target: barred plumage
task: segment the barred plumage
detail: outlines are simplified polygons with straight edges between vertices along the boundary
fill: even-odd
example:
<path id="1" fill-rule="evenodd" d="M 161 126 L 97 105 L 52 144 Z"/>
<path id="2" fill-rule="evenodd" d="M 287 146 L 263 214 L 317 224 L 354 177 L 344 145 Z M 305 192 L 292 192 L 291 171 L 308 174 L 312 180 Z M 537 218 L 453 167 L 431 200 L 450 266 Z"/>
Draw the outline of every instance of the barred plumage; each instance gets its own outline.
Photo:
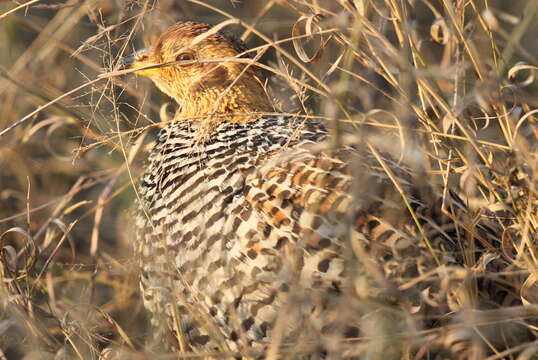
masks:
<path id="1" fill-rule="evenodd" d="M 198 139 L 200 123 L 189 121 L 176 122 L 161 130 L 141 186 L 142 207 L 137 221 L 142 277 L 141 283 L 146 306 L 158 316 L 155 321 L 161 325 L 172 318 L 172 310 L 163 307 L 182 304 L 179 309 L 183 315 L 198 311 L 213 317 L 217 329 L 204 329 L 204 321 L 188 320 L 183 325 L 190 343 L 199 348 L 216 347 L 209 339 L 223 337 L 230 350 L 237 351 L 237 339 L 243 334 L 246 346 L 267 340 L 279 310 L 287 301 L 289 289 L 312 292 L 318 289 L 336 294 L 345 286 L 344 265 L 345 241 L 351 224 L 371 241 L 372 237 L 400 239 L 406 233 L 404 228 L 397 232 L 380 219 L 375 218 L 376 213 L 387 215 L 387 210 L 379 200 L 380 190 L 364 196 L 361 203 L 352 204 L 350 166 L 353 161 L 367 164 L 353 148 L 342 149 L 331 155 L 317 149 L 327 135 L 322 126 L 310 120 L 282 117 L 263 117 L 251 123 L 220 123 L 206 142 Z M 390 182 L 382 173 L 368 172 L 367 184 L 390 187 Z M 303 317 L 311 313 L 318 304 L 314 300 L 301 311 Z M 306 320 L 294 318 L 287 333 Z"/>
<path id="2" fill-rule="evenodd" d="M 165 331 L 172 330 L 179 340 L 178 348 L 199 351 L 216 349 L 235 351 L 251 350 L 262 352 L 279 340 L 298 341 L 330 353 L 332 337 L 357 337 L 361 312 L 347 311 L 340 306 L 343 297 L 356 298 L 377 295 L 374 281 L 362 287 L 355 283 L 356 273 L 369 273 L 367 278 L 375 278 L 375 261 L 379 258 L 387 275 L 398 275 L 404 280 L 435 264 L 431 252 L 422 240 L 398 192 L 376 158 L 367 152 L 352 146 L 333 149 L 326 143 L 327 133 L 322 125 L 311 119 L 297 117 L 259 115 L 271 107 L 256 69 L 237 63 L 191 63 L 183 66 L 178 60 L 238 56 L 243 47 L 220 31 L 203 37 L 211 29 L 208 25 L 186 22 L 177 24 L 166 31 L 150 49 L 123 63 L 134 68 L 146 65 L 169 63 L 167 67 L 137 71 L 151 78 L 159 87 L 177 100 L 182 107 L 177 119 L 163 128 L 159 135 L 140 188 L 141 199 L 136 247 L 142 273 L 141 284 L 145 305 L 153 314 L 153 324 Z M 412 195 L 412 173 L 384 158 L 408 194 Z M 457 246 L 442 234 L 432 242 L 434 248 Z M 351 256 L 367 249 L 375 258 L 361 259 Z M 417 263 L 418 254 L 429 253 L 430 264 Z M 435 224 L 424 221 L 427 230 L 435 229 Z M 416 210 L 424 206 L 410 197 Z M 366 289 L 357 295 L 357 288 Z"/>

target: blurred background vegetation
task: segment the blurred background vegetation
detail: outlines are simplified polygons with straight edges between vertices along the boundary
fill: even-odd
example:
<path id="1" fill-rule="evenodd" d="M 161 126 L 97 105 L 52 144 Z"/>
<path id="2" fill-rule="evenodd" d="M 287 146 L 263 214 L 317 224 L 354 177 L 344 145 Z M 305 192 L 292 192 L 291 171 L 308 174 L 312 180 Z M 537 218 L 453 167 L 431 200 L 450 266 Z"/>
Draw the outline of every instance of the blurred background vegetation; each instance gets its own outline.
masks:
<path id="1" fill-rule="evenodd" d="M 107 77 L 120 57 L 148 44 L 168 26 L 180 20 L 193 20 L 215 24 L 234 17 L 242 23 L 226 28 L 242 37 L 250 47 L 263 46 L 262 62 L 275 70 L 265 72 L 280 110 L 321 117 L 336 134 L 359 131 L 382 149 L 401 157 L 426 173 L 423 181 L 458 192 L 471 207 L 476 217 L 487 216 L 501 229 L 497 241 L 490 243 L 495 260 L 461 265 L 487 278 L 491 269 L 498 271 L 488 281 L 502 281 L 514 302 L 497 304 L 496 322 L 519 321 L 531 334 L 515 344 L 494 345 L 485 337 L 473 353 L 476 358 L 513 358 L 536 353 L 535 326 L 529 319 L 536 317 L 538 267 L 537 256 L 537 156 L 538 126 L 533 112 L 538 106 L 538 88 L 534 77 L 538 59 L 538 2 L 534 0 L 196 0 L 188 1 L 100 0 L 32 1 L 0 1 L 0 247 L 2 251 L 2 284 L 0 290 L 0 357 L 34 359 L 119 357 L 121 352 L 144 358 L 144 344 L 150 333 L 140 301 L 132 248 L 135 193 L 132 189 L 142 171 L 149 147 L 162 119 L 169 119 L 176 105 L 162 106 L 170 101 L 146 80 L 133 76 Z M 411 353 L 417 359 L 428 359 L 428 347 L 419 343 Z M 386 132 L 400 137 L 400 143 L 384 141 Z"/>

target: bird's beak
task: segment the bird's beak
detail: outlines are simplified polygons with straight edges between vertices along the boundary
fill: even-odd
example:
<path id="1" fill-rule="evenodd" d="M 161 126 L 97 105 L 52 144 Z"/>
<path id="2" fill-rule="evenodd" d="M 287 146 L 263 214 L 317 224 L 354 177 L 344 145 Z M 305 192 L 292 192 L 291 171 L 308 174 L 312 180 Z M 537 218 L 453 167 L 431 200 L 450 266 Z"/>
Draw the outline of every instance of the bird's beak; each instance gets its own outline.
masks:
<path id="1" fill-rule="evenodd" d="M 122 70 L 142 68 L 148 66 L 157 64 L 149 60 L 149 51 L 148 47 L 143 49 L 139 50 L 132 54 L 121 58 L 118 62 L 117 66 L 117 70 Z M 141 75 L 150 76 L 159 69 L 143 69 L 134 72 Z"/>

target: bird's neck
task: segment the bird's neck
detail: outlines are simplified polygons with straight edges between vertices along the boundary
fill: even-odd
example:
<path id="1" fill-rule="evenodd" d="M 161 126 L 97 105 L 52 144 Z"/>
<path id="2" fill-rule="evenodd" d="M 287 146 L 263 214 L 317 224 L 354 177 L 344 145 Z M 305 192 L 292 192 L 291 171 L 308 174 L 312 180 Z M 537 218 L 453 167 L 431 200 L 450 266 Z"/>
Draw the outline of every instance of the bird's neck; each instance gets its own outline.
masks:
<path id="1" fill-rule="evenodd" d="M 193 85 L 189 91 L 176 97 L 176 101 L 182 106 L 178 116 L 184 119 L 188 118 L 205 122 L 219 123 L 223 121 L 235 122 L 244 122 L 256 120 L 260 117 L 262 112 L 269 112 L 274 111 L 270 98 L 261 84 L 255 81 L 242 81 L 240 80 L 233 84 L 211 84 L 211 86 L 198 85 Z"/>

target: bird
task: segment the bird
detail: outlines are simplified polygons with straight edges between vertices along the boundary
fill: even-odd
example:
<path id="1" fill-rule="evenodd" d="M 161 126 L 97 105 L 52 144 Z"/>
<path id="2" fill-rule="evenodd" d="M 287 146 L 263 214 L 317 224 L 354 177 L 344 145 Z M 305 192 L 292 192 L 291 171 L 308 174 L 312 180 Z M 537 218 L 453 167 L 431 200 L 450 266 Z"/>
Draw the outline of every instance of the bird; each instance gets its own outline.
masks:
<path id="1" fill-rule="evenodd" d="M 121 59 L 120 67 L 149 78 L 162 91 L 178 103 L 179 111 L 159 132 L 140 181 L 135 247 L 141 274 L 140 283 L 144 305 L 152 315 L 151 321 L 160 337 L 172 338 L 172 348 L 182 352 L 208 353 L 219 351 L 241 358 L 259 358 L 272 353 L 272 358 L 290 358 L 285 349 L 304 354 L 307 358 L 343 356 L 342 339 L 356 338 L 365 331 L 363 311 L 378 300 L 382 307 L 405 302 L 388 278 L 411 279 L 441 264 L 448 264 L 455 259 L 443 258 L 443 249 L 458 247 L 442 225 L 427 225 L 446 221 L 427 212 L 440 197 L 420 195 L 413 187 L 413 171 L 385 154 L 365 145 L 353 143 L 335 146 L 324 123 L 311 117 L 278 113 L 262 74 L 243 42 L 223 29 L 195 21 L 181 21 L 169 27 L 148 47 Z M 412 211 L 422 215 L 424 221 L 413 220 Z M 425 234 L 434 230 L 440 234 L 436 238 Z"/>

